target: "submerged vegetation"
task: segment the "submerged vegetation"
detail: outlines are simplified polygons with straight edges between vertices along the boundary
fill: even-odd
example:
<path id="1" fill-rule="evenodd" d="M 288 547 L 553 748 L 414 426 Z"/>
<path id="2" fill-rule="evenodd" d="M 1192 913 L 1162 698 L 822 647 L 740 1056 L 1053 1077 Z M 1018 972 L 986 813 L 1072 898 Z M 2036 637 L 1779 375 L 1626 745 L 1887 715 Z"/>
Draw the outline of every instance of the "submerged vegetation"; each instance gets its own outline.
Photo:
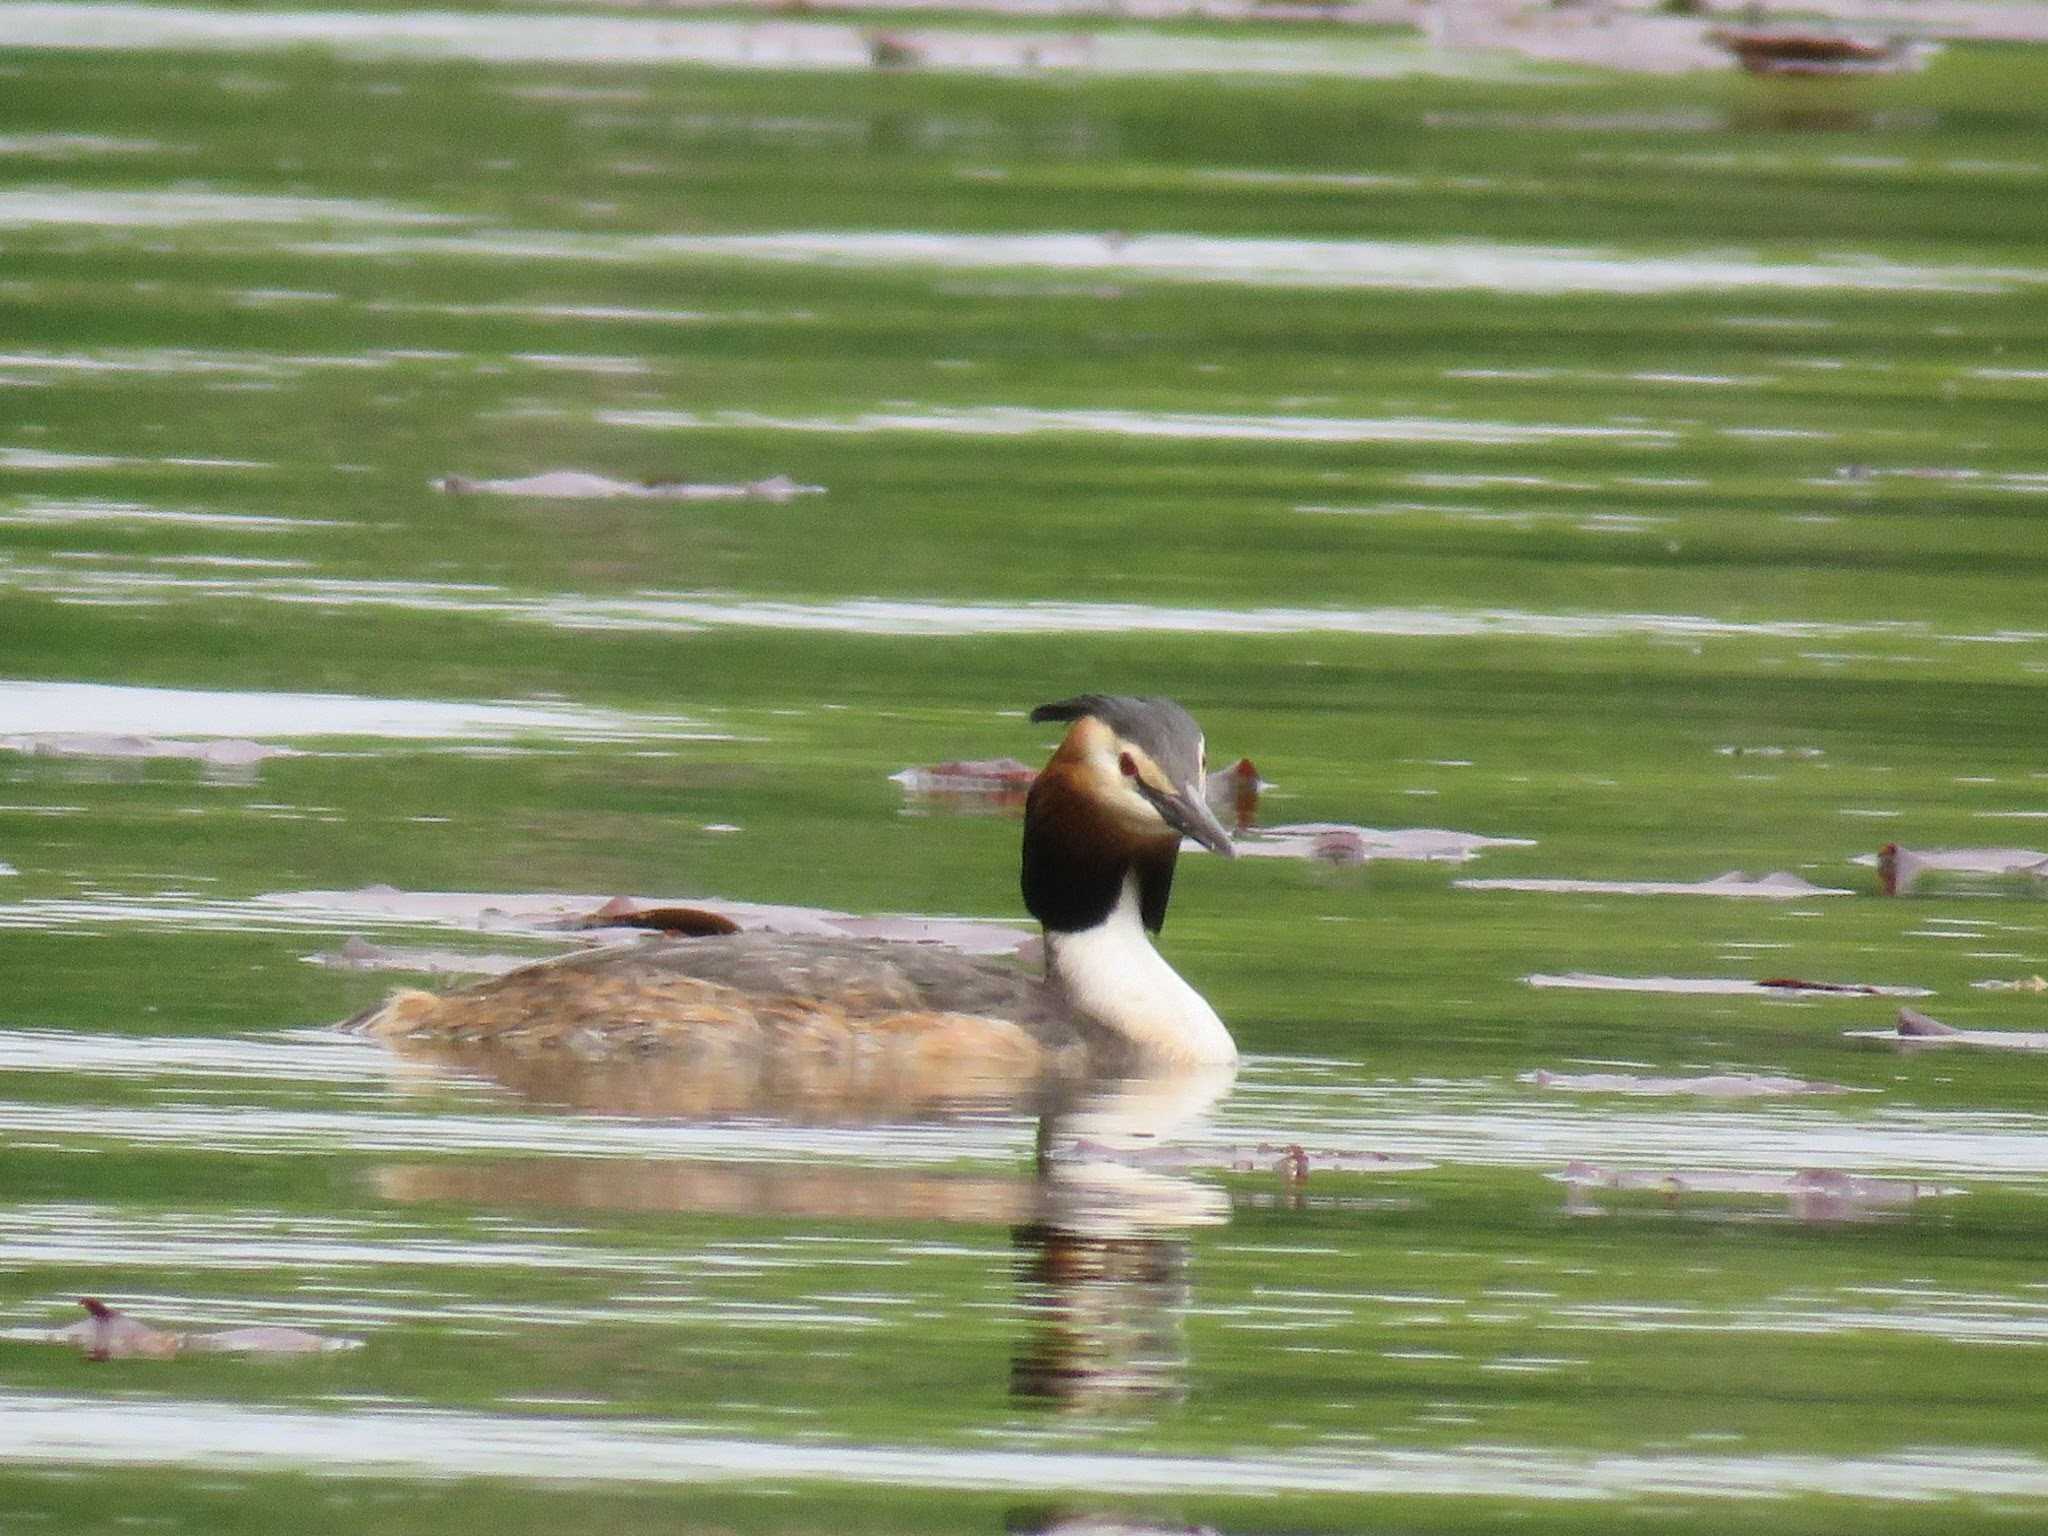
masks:
<path id="1" fill-rule="evenodd" d="M 2045 1089 L 2031 1057 L 1845 1040 L 1893 1021 L 1897 999 L 1863 992 L 1642 992 L 1529 985 L 1565 973 L 1924 988 L 1948 1025 L 2041 1030 L 2048 964 L 2048 906 L 2025 881 L 1879 894 L 1876 850 L 2048 843 L 2048 531 L 2048 63 L 2037 49 L 1957 46 L 1896 80 L 1636 79 L 1497 61 L 1482 78 L 987 77 L 921 69 L 793 73 L 278 51 L 0 50 L 0 325 L 0 1049 L 2 1053 L 0 1508 L 82 1531 L 136 1509 L 192 1530 L 308 1507 L 351 1529 L 602 1519 L 615 1529 L 1051 1529 L 1089 1514 L 1230 1530 L 1612 1528 L 1726 1528 L 1908 1527 L 1885 1498 L 1941 1499 L 1944 1529 L 2030 1528 L 2048 1491 L 2039 1451 Z M 1260 818 L 1504 838 L 1468 862 L 1185 858 L 1164 946 L 1255 1058 L 1200 1145 L 1328 1148 L 1324 1172 L 1132 1170 L 1146 1200 L 1097 1228 L 1046 1215 L 1021 1116 L 883 1127 L 634 1118 L 425 1074 L 321 1030 L 408 978 L 302 963 L 343 941 L 526 950 L 541 941 L 308 892 L 555 893 L 1017 917 L 1015 821 L 904 799 L 903 767 L 1043 752 L 1031 706 L 1092 688 L 1172 694 L 1269 782 Z M 307 1360 L 88 1361 L 46 1342 L 88 1295 L 171 1331 L 279 1326 L 366 1341 Z M 1808 900 L 1459 886 L 1459 878 L 1692 884 L 1737 870 L 1852 892 Z M 1825 1096 L 1603 1092 L 1599 1074 L 1825 1084 Z M 1810 1169 L 1917 1185 L 1905 1204 L 1735 1181 Z M 290 750 L 65 749 L 62 732 Z M 519 495 L 520 481 L 570 471 L 629 495 Z M 788 484 L 815 495 L 630 494 Z"/>

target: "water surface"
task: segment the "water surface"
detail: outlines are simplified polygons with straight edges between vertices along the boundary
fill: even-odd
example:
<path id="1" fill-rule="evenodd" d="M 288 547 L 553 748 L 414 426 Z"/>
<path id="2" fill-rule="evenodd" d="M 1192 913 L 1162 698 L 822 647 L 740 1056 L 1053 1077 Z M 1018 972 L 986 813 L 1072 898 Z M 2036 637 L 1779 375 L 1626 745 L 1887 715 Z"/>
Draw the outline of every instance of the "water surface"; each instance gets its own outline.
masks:
<path id="1" fill-rule="evenodd" d="M 2048 1098 L 2026 1053 L 1904 1052 L 1863 1037 L 1910 1004 L 1967 1029 L 2040 1030 L 2048 907 L 2024 880 L 1876 894 L 1876 850 L 2023 843 L 2048 810 L 2044 688 L 2042 65 L 2034 50 L 1956 47 L 1901 81 L 1624 80 L 1490 61 L 1440 68 L 1414 39 L 1275 25 L 1083 28 L 1025 68 L 1039 26 L 961 25 L 923 69 L 877 72 L 857 30 L 822 21 L 9 6 L 0 146 L 0 657 L 0 1358 L 0 1512 L 43 1530 L 264 1525 L 777 1530 L 1370 1529 L 2033 1529 L 2048 1491 L 2038 1432 Z M 623 894 L 824 925 L 944 917 L 925 937 L 1014 947 L 1015 811 L 904 795 L 901 769 L 1046 751 L 1031 706 L 1090 688 L 1172 693 L 1198 713 L 1218 761 L 1255 761 L 1268 858 L 1183 860 L 1164 944 L 1248 1051 L 1228 1091 L 1119 1091 L 1053 1127 L 1094 1147 L 1040 1170 L 1040 1106 L 966 1095 L 893 1107 L 558 1064 L 409 1059 L 332 1027 L 386 993 L 563 947 L 547 920 Z M 89 1295 L 164 1328 L 300 1327 L 363 1346 L 317 1357 L 87 1361 L 47 1341 Z M 450 479 L 482 483 L 821 487 L 789 497 L 450 495 Z M 1458 865 L 1390 856 L 1407 838 L 1470 851 Z"/>

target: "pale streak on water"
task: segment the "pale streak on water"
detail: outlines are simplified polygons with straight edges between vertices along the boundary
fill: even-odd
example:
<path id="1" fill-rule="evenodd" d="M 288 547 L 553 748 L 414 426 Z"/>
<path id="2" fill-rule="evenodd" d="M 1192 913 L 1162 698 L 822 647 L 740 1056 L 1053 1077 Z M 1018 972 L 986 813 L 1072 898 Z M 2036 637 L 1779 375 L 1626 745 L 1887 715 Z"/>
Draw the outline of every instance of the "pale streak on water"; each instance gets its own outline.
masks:
<path id="1" fill-rule="evenodd" d="M 1721 291 L 2011 293 L 2048 285 L 2048 268 L 1898 262 L 1861 254 L 1807 262 L 1773 261 L 1748 253 L 1701 251 L 1672 255 L 1604 248 L 1520 245 L 1456 240 L 1423 241 L 1292 239 L 1155 234 L 1132 237 L 1086 233 L 979 235 L 932 231 L 797 230 L 741 235 L 669 235 L 490 229 L 430 233 L 393 231 L 474 223 L 460 215 L 384 202 L 193 191 L 123 191 L 31 188 L 0 192 L 0 229 L 48 226 L 197 228 L 311 225 L 354 226 L 379 232 L 284 242 L 294 254 L 344 258 L 417 256 L 642 264 L 686 260 L 1072 276 L 1140 281 L 1334 289 L 1369 288 L 1526 294 L 1668 294 Z M 1719 385 L 1721 378 L 1677 376 L 1655 382 Z M 28 8 L 0 4 L 0 15 Z"/>
<path id="2" fill-rule="evenodd" d="M 637 715 L 553 702 L 387 699 L 341 694 L 179 689 L 0 678 L 0 736 L 42 733 L 277 738 L 372 737 L 418 741 L 437 739 L 505 739 L 525 732 L 590 740 L 642 739 L 655 736 L 691 740 L 726 739 L 695 721 L 679 717 Z"/>
<path id="3" fill-rule="evenodd" d="M 363 223 L 404 225 L 462 222 L 452 216 L 371 201 L 222 192 L 194 189 L 134 191 L 32 187 L 0 190 L 0 228 L 20 229 L 41 226 L 156 227 L 202 227 L 226 223 L 248 225 Z"/>
<path id="4" fill-rule="evenodd" d="M 383 300 L 365 303 L 362 307 L 372 313 L 427 314 L 464 318 L 515 318 L 541 321 L 643 323 L 689 325 L 709 323 L 730 324 L 799 324 L 817 319 L 814 313 L 802 310 L 775 311 L 703 308 L 665 308 L 607 304 L 467 303 Z M 338 301 L 340 295 L 325 295 L 317 297 Z"/>
<path id="5" fill-rule="evenodd" d="M 1342 290 L 1480 291 L 1519 294 L 1668 294 L 1702 292 L 1908 292 L 1988 294 L 2019 292 L 2048 283 L 2048 268 L 1915 264 L 1863 256 L 1801 263 L 1706 251 L 1666 256 L 1604 248 L 1530 246 L 1462 241 L 1313 240 L 1158 234 L 1133 237 L 1089 234 L 972 235 L 929 231 L 794 231 L 741 235 L 589 235 L 547 231 L 490 230 L 453 234 L 365 234 L 289 243 L 293 253 L 354 258 L 417 255 L 502 259 L 651 263 L 667 260 L 703 260 L 943 272 L 1034 273 L 1102 279 Z"/>
<path id="6" fill-rule="evenodd" d="M 159 508 L 137 503 L 90 500 L 29 498 L 0 513 L 0 525 L 54 527 L 102 524 L 167 524 L 234 532 L 284 532 L 307 528 L 346 526 L 342 520 Z"/>
<path id="7" fill-rule="evenodd" d="M 489 584 L 320 577 L 193 575 L 150 569 L 82 568 L 0 562 L 0 587 L 78 600 L 249 601 L 312 606 L 385 608 L 469 614 L 568 629 L 680 632 L 720 626 L 832 633 L 937 637 L 1132 632 L 1249 635 L 1336 634 L 1420 637 L 1478 637 L 1572 640 L 1634 635 L 1686 639 L 1747 637 L 1802 640 L 1876 637 L 2022 645 L 2048 640 L 2048 631 L 2018 630 L 1986 635 L 1939 635 L 1917 621 L 1731 620 L 1704 614 L 1405 607 L 1235 609 L 1087 602 L 988 603 L 860 598 L 795 601 L 700 593 L 650 591 L 617 597 L 568 592 L 529 594 Z"/>
<path id="8" fill-rule="evenodd" d="M 1550 1329 L 1647 1333 L 1732 1333 L 1819 1336 L 1849 1331 L 1912 1334 L 1961 1343 L 2037 1347 L 2048 1345 L 2048 1302 L 2003 1296 L 1920 1290 L 1895 1292 L 1899 1299 L 1922 1305 L 1876 1308 L 1855 1306 L 1855 1295 L 1873 1288 L 1847 1287 L 1844 1295 L 1791 1297 L 1772 1307 L 1723 1309 L 1682 1305 L 1588 1303 L 1563 1307 L 1544 1326 Z"/>
<path id="9" fill-rule="evenodd" d="M 48 1 L 0 5 L 0 32 L 13 47 L 115 50 L 199 50 L 241 52 L 313 46 L 360 58 L 461 59 L 496 64 L 539 62 L 560 65 L 703 65 L 747 69 L 870 71 L 875 61 L 865 28 L 823 21 L 740 22 L 609 17 L 597 14 L 547 15 L 201 9 L 169 5 L 71 4 Z M 950 28 L 918 39 L 920 67 L 983 73 L 1053 70 L 1120 76 L 1216 73 L 1391 78 L 1415 75 L 1539 79 L 1540 72 L 1514 59 L 1482 53 L 1445 53 L 1414 39 L 1237 39 L 1135 31 L 1087 36 L 1051 31 L 980 33 Z"/>
<path id="10" fill-rule="evenodd" d="M 212 469 L 267 469 L 275 466 L 263 461 L 185 456 L 168 456 L 159 458 L 93 453 L 72 453 L 14 446 L 0 446 L 0 469 L 42 471 L 58 471 L 161 466 Z"/>
<path id="11" fill-rule="evenodd" d="M 141 154 L 161 154 L 167 146 L 155 140 L 70 132 L 31 132 L 0 135 L 0 156 L 40 160 L 66 160 L 104 155 Z"/>
<path id="12" fill-rule="evenodd" d="M 27 372 L 99 375 L 219 375 L 279 378 L 312 368 L 372 369 L 389 366 L 398 360 L 398 353 L 371 352 L 320 357 L 265 353 L 232 354 L 182 349 L 124 349 L 92 353 L 0 353 L 0 366 Z"/>
<path id="13" fill-rule="evenodd" d="M 1422 418 L 1352 418 L 1294 415 L 1248 415 L 1006 407 L 976 409 L 932 408 L 915 411 L 874 411 L 846 417 L 792 417 L 734 410 L 705 413 L 668 410 L 606 410 L 598 418 L 608 425 L 664 430 L 766 430 L 808 434 L 861 435 L 896 432 L 1001 437 L 1063 434 L 1192 440 L 1333 443 L 1396 442 L 1505 446 L 1556 441 L 1592 441 L 1644 448 L 1667 446 L 1679 436 L 1674 430 L 1636 425 L 1529 423 Z"/>
<path id="14" fill-rule="evenodd" d="M 295 1471 L 317 1464 L 325 1476 L 441 1478 L 496 1477 L 612 1484 L 803 1480 L 845 1485 L 1114 1494 L 1365 1493 L 1592 1501 L 1644 1495 L 1737 1501 L 1814 1494 L 1865 1500 L 1919 1500 L 1964 1495 L 2038 1498 L 2048 1494 L 2048 1461 L 2028 1453 L 1935 1449 L 1865 1457 L 1717 1454 L 1595 1455 L 1478 1442 L 1446 1451 L 1337 1446 L 1290 1456 L 1188 1457 L 1060 1450 L 998 1450 L 787 1443 L 690 1435 L 667 1423 L 374 1408 L 321 1412 L 255 1409 L 199 1403 L 156 1404 L 40 1395 L 0 1397 L 0 1458 L 74 1465 Z"/>
<path id="15" fill-rule="evenodd" d="M 766 1120 L 711 1122 L 521 1113 L 516 1101 L 464 1078 L 401 1063 L 376 1042 L 316 1031 L 215 1041 L 15 1029 L 0 1037 L 0 1071 L 76 1073 L 152 1086 L 153 1103 L 0 1102 L 0 1133 L 53 1145 L 173 1146 L 249 1155 L 354 1152 L 545 1154 L 570 1157 L 829 1159 L 842 1164 L 919 1167 L 962 1160 L 1012 1164 L 1031 1146 L 1032 1122 L 1020 1114 L 991 1112 L 946 1122 L 875 1127 L 785 1124 Z M 1232 1148 L 1263 1143 L 1511 1170 L 1555 1171 L 1572 1160 L 1633 1168 L 1775 1172 L 1817 1168 L 1926 1181 L 1963 1178 L 2032 1185 L 2048 1180 L 2048 1116 L 2031 1113 L 1797 1105 L 1628 1108 L 1561 1102 L 1538 1087 L 1507 1081 L 1405 1081 L 1374 1078 L 1365 1066 L 1254 1057 L 1214 1116 L 1186 1145 L 1215 1147 L 1219 1166 Z M 193 1084 L 268 1083 L 263 1103 L 191 1096 Z M 310 1083 L 350 1091 L 347 1104 L 307 1103 Z"/>
<path id="16" fill-rule="evenodd" d="M 1008 1131 L 959 1125 L 895 1128 L 883 1137 L 856 1128 L 715 1124 L 518 1114 L 399 1112 L 365 1109 L 273 1109 L 250 1105 L 165 1102 L 154 1107 L 0 1104 L 0 1129 L 16 1139 L 44 1144 L 168 1146 L 235 1154 L 298 1155 L 310 1152 L 387 1153 L 541 1153 L 569 1157 L 602 1156 L 823 1159 L 844 1165 L 939 1165 L 1028 1148 L 1028 1127 L 1018 1123 Z"/>

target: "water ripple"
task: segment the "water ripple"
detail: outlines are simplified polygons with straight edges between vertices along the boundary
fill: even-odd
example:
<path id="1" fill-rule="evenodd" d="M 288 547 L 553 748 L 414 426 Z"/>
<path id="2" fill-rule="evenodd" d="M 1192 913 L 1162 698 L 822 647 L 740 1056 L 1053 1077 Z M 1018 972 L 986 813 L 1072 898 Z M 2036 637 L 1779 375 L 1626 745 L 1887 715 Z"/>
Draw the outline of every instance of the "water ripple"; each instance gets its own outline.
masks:
<path id="1" fill-rule="evenodd" d="M 1987 1448 L 1905 1448 L 1883 1455 L 1602 1454 L 1483 1444 L 1431 1451 L 1359 1448 L 1289 1456 L 1198 1457 L 1061 1450 L 952 1449 L 935 1446 L 844 1445 L 703 1437 L 654 1421 L 499 1415 L 382 1407 L 329 1412 L 258 1409 L 202 1402 L 155 1403 L 54 1396 L 0 1395 L 0 1460 L 86 1467 L 202 1467 L 246 1471 L 315 1471 L 325 1476 L 432 1479 L 492 1477 L 531 1483 L 660 1484 L 798 1479 L 861 1486 L 1159 1495 L 1274 1493 L 1365 1493 L 1587 1501 L 1643 1496 L 1742 1501 L 1810 1494 L 1863 1501 L 1930 1500 L 1965 1497 L 2048 1498 L 2048 1461 L 2038 1455 Z"/>
<path id="2" fill-rule="evenodd" d="M 2031 644 L 2048 638 L 2048 631 L 2010 631 L 1991 636 L 1933 634 L 1925 623 L 1905 620 L 1727 619 L 1702 614 L 1381 606 L 1224 608 L 1054 601 L 1019 603 L 861 598 L 790 601 L 702 592 L 647 591 L 620 597 L 568 592 L 520 593 L 492 585 L 284 576 L 195 575 L 156 571 L 64 568 L 0 563 L 0 588 L 86 600 L 249 601 L 327 608 L 381 608 L 504 619 L 573 630 L 679 633 L 713 627 L 937 638 L 1008 635 L 1167 633 L 1221 636 L 1325 634 L 1399 637 L 1585 640 L 1635 636 L 1677 639 L 1740 637 L 1805 640 L 1871 638 Z"/>

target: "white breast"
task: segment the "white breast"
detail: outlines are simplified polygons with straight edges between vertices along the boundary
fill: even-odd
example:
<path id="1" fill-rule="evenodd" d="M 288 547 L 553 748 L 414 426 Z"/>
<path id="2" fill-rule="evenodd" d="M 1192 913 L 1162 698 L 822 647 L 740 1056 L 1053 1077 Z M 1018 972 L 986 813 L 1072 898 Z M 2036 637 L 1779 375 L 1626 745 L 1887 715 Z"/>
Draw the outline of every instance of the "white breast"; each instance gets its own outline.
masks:
<path id="1" fill-rule="evenodd" d="M 1135 879 L 1127 876 L 1119 901 L 1105 920 L 1091 929 L 1067 933 L 1047 932 L 1048 972 L 1077 1012 L 1122 1036 L 1138 1049 L 1165 1064 L 1215 1065 L 1235 1062 L 1238 1054 L 1233 1039 L 1213 1009 L 1154 949 L 1141 923 Z"/>

